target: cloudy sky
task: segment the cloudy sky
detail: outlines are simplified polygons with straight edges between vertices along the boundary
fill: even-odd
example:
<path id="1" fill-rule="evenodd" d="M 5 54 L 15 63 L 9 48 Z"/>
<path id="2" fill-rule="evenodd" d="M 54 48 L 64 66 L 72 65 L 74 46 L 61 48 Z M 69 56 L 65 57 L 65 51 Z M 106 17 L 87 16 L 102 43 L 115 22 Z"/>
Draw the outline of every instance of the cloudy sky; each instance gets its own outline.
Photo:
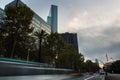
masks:
<path id="1" fill-rule="evenodd" d="M 110 61 L 111 59 L 115 60 L 120 59 L 120 0 L 21 0 L 27 5 L 45 20 L 46 20 L 47 16 L 49 12 L 50 6 L 51 4 L 58 5 L 59 12 L 59 19 L 58 23 L 59 29 L 59 33 L 68 32 L 74 32 L 78 33 L 78 37 L 79 47 L 80 52 L 84 55 L 86 59 L 90 59 L 93 60 L 96 58 L 104 62 L 106 62 L 106 53 L 108 56 Z M 3 8 L 4 8 L 5 5 L 14 0 L 0 0 L 0 7 Z"/>

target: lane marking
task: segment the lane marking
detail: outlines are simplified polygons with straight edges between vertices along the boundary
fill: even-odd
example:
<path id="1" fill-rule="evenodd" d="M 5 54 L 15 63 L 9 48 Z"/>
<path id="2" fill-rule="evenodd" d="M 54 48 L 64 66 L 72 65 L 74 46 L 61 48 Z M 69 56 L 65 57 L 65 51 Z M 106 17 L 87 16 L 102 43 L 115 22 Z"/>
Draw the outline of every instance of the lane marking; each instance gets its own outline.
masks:
<path id="1" fill-rule="evenodd" d="M 90 76 L 92 77 L 89 77 L 83 80 L 88 80 L 94 77 L 95 76 Z"/>

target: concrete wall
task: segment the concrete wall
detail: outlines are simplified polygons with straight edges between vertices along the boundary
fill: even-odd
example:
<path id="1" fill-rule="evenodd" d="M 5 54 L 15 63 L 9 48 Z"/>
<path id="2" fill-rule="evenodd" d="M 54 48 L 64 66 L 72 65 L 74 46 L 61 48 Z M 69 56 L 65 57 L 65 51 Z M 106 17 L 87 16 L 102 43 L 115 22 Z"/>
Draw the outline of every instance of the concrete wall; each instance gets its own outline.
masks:
<path id="1" fill-rule="evenodd" d="M 46 74 L 67 74 L 72 72 L 72 70 L 67 69 L 63 69 L 51 68 L 37 67 L 39 66 L 35 67 L 34 65 L 25 64 L 21 63 L 8 62 L 4 61 L 0 61 L 0 76 L 9 76 L 24 75 L 39 75 L 43 74 L 41 75 Z"/>

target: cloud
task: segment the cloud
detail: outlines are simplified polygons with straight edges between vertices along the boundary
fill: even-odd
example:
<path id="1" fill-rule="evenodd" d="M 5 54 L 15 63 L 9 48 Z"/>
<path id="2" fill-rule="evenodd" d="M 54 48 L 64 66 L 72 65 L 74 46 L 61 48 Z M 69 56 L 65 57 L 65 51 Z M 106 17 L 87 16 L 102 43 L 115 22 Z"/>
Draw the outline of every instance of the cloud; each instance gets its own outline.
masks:
<path id="1" fill-rule="evenodd" d="M 113 21 L 113 22 L 107 26 L 105 26 L 99 27 L 101 26 L 87 28 L 82 30 L 78 30 L 79 43 L 79 47 L 80 51 L 81 52 L 85 55 L 87 59 L 91 58 L 92 59 L 98 58 L 104 61 L 106 61 L 106 56 L 105 58 L 106 52 L 109 56 L 110 59 L 112 57 L 114 59 L 120 59 L 120 36 L 119 38 L 120 32 L 119 20 L 118 18 L 114 20 Z"/>
<path id="2" fill-rule="evenodd" d="M 118 7 L 120 7 L 119 5 L 115 5 L 117 4 L 119 4 L 115 2 L 117 1 L 110 1 L 110 3 L 108 0 L 103 4 L 104 5 L 98 4 L 102 2 L 100 2 L 98 3 L 93 6 L 92 3 L 86 3 L 90 5 L 92 5 L 92 7 L 87 5 L 83 8 L 77 7 L 76 6 L 78 6 L 76 3 L 75 7 L 74 9 L 67 8 L 71 10 L 67 10 L 64 6 L 64 8 L 63 12 L 67 14 L 67 15 L 64 16 L 64 20 L 62 17 L 64 14 L 62 13 L 61 20 L 60 24 L 62 24 L 59 29 L 60 32 L 77 32 L 78 34 L 79 48 L 80 52 L 84 55 L 86 59 L 90 59 L 95 60 L 93 59 L 97 58 L 103 61 L 104 62 L 106 62 L 106 58 L 105 56 L 107 52 L 109 56 L 109 57 L 113 57 L 115 59 L 120 59 L 120 55 L 119 53 L 120 47 L 119 49 L 120 37 L 119 39 L 120 31 L 120 18 L 119 20 L 120 15 L 120 11 Z M 108 2 L 109 2 L 107 5 L 104 4 Z M 73 7 L 72 4 L 71 6 Z M 84 4 L 86 4 L 85 2 Z M 109 6 L 110 5 L 112 6 Z"/>
<path id="3" fill-rule="evenodd" d="M 70 26 L 68 27 L 74 27 L 78 26 L 78 19 L 79 18 L 75 17 L 71 20 L 73 21 L 70 21 L 68 25 Z"/>
<path id="4" fill-rule="evenodd" d="M 96 58 L 106 61 L 106 57 L 105 56 L 107 52 L 109 54 L 107 55 L 116 59 L 120 59 L 119 57 L 120 57 L 119 51 L 120 49 L 120 40 L 119 36 L 120 32 L 120 18 L 119 20 L 120 14 L 120 9 L 119 11 L 120 5 L 120 0 L 74 0 L 76 1 L 71 0 L 59 1 L 53 0 L 49 1 L 49 0 L 44 1 L 42 0 L 35 3 L 35 0 L 33 4 L 31 0 L 27 1 L 25 2 L 27 3 L 32 7 L 34 6 L 33 11 L 34 10 L 42 17 L 46 20 L 46 17 L 48 14 L 50 7 L 51 4 L 55 4 L 58 5 L 58 24 L 59 32 L 77 32 L 78 34 L 79 42 L 79 46 L 80 52 L 84 55 L 86 59 L 92 59 Z M 41 7 L 35 6 L 36 4 L 37 6 L 40 2 L 41 6 Z M 30 2 L 31 1 L 31 4 Z M 47 4 L 44 4 L 45 3 Z"/>

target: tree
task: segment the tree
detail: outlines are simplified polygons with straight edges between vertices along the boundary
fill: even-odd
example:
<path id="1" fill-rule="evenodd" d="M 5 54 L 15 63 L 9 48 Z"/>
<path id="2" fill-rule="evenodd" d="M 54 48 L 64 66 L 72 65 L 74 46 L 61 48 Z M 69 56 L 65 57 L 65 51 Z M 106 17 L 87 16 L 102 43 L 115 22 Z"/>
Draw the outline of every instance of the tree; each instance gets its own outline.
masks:
<path id="1" fill-rule="evenodd" d="M 95 63 L 94 64 L 91 60 L 87 60 L 85 63 L 86 71 L 89 72 L 95 72 L 99 70 L 99 66 Z"/>
<path id="2" fill-rule="evenodd" d="M 38 58 L 38 62 L 42 62 L 41 55 L 42 42 L 45 41 L 45 37 L 46 38 L 48 34 L 43 30 L 39 30 L 35 32 L 34 35 L 35 36 L 39 39 L 39 51 Z"/>
<path id="3" fill-rule="evenodd" d="M 5 37 L 6 33 L 6 29 L 2 26 L 4 26 L 3 18 L 1 18 L 2 21 L 0 23 L 0 56 L 4 56 L 5 48 L 5 41 L 6 35 Z"/>
<path id="4" fill-rule="evenodd" d="M 64 42 L 61 36 L 57 33 L 51 33 L 43 43 L 42 52 L 44 57 L 42 57 L 45 63 L 46 62 L 50 64 L 53 64 L 54 66 L 55 62 L 56 57 L 58 57 L 61 52 L 61 50 L 64 44 Z"/>
<path id="5" fill-rule="evenodd" d="M 65 44 L 63 47 L 62 51 L 57 60 L 57 67 L 62 68 L 73 69 L 77 71 L 79 70 L 79 68 L 80 64 L 84 62 L 84 56 L 83 55 L 78 53 L 71 44 Z"/>
<path id="6" fill-rule="evenodd" d="M 6 21 L 3 27 L 5 27 L 7 32 L 5 33 L 7 34 L 6 37 L 6 41 L 5 46 L 7 53 L 6 52 L 6 57 L 11 57 L 12 59 L 15 55 L 15 52 L 19 53 L 18 51 L 21 49 L 16 49 L 19 48 L 15 46 L 19 46 L 21 45 L 22 48 L 24 46 L 20 44 L 27 44 L 24 42 L 27 42 L 28 37 L 30 37 L 30 32 L 31 34 L 34 28 L 30 26 L 33 16 L 33 12 L 25 5 L 21 5 L 17 6 L 11 6 L 6 8 L 5 11 L 7 18 L 6 16 L 5 21 Z M 23 53 L 26 53 L 22 50 L 20 51 L 23 51 Z"/>
<path id="7" fill-rule="evenodd" d="M 113 62 L 111 66 L 107 66 L 107 68 L 111 68 L 111 72 L 118 73 L 120 73 L 120 60 L 115 61 L 114 64 Z"/>
<path id="8" fill-rule="evenodd" d="M 78 70 L 81 63 L 82 64 L 84 61 L 84 56 L 80 53 L 77 52 L 71 44 L 66 44 L 61 36 L 57 33 L 52 33 L 48 36 L 47 36 L 46 40 L 43 42 L 42 49 L 42 58 L 43 62 L 51 64 L 55 67 L 60 68 L 64 68 Z"/>

